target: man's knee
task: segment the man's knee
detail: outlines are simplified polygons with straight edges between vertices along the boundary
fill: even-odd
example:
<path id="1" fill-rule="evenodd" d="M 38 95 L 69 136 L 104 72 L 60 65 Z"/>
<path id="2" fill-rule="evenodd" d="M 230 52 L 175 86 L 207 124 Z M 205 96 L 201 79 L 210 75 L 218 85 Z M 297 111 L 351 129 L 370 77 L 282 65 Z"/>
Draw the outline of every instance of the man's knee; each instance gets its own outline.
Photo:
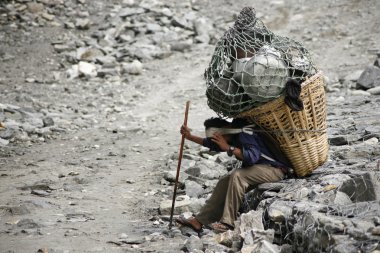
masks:
<path id="1" fill-rule="evenodd" d="M 245 178 L 245 174 L 246 174 L 243 169 L 235 169 L 230 175 L 230 181 L 237 183 L 242 186 L 246 186 L 247 184 Z"/>

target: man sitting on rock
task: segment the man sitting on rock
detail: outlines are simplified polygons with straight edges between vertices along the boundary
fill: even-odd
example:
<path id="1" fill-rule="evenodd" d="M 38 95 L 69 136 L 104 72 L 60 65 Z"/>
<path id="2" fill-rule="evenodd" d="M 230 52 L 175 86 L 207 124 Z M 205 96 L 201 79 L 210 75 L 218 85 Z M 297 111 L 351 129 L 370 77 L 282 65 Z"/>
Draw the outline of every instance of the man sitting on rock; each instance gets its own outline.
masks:
<path id="1" fill-rule="evenodd" d="M 274 148 L 266 136 L 247 127 L 248 123 L 242 119 L 235 119 L 231 122 L 218 118 L 211 118 L 204 122 L 206 130 L 206 138 L 202 138 L 191 134 L 190 129 L 183 125 L 180 132 L 189 140 L 209 148 L 211 151 L 226 152 L 230 157 L 235 156 L 238 160 L 242 161 L 242 167 L 233 170 L 228 174 L 219 180 L 211 196 L 196 216 L 188 219 L 181 217 L 176 220 L 181 225 L 188 226 L 199 233 L 202 229 L 203 225 L 207 225 L 217 232 L 223 232 L 234 228 L 234 222 L 237 218 L 238 212 L 243 200 L 244 194 L 258 184 L 269 182 L 274 182 L 282 180 L 285 176 L 289 167 L 289 163 L 279 149 Z"/>

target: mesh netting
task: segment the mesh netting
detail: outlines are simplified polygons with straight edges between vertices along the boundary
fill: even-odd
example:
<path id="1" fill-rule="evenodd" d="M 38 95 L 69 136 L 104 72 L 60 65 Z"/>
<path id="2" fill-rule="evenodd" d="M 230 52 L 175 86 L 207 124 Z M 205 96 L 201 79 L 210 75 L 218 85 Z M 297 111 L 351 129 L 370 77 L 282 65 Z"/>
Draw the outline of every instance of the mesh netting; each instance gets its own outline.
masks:
<path id="1" fill-rule="evenodd" d="M 299 43 L 286 37 L 276 35 L 267 28 L 260 19 L 256 17 L 255 10 L 249 7 L 245 7 L 240 13 L 233 27 L 226 31 L 217 44 L 210 63 L 205 72 L 205 76 L 207 87 L 206 93 L 209 107 L 213 110 L 220 116 L 229 117 L 233 117 L 246 110 L 259 106 L 280 96 L 284 89 L 286 82 L 290 79 L 295 79 L 302 82 L 305 78 L 316 73 L 316 69 L 311 61 L 309 52 Z"/>

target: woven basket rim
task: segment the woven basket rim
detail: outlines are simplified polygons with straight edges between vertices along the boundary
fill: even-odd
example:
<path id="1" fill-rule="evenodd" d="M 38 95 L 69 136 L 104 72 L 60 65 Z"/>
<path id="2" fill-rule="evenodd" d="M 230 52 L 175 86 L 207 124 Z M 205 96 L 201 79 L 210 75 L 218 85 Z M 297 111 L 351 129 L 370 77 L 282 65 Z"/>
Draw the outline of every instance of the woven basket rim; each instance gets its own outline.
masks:
<path id="1" fill-rule="evenodd" d="M 235 116 L 234 118 L 239 118 L 247 116 L 249 116 L 254 110 L 255 114 L 260 114 L 260 113 L 268 110 L 268 108 L 277 107 L 281 104 L 284 103 L 285 96 L 283 93 L 281 96 L 276 99 L 273 100 L 262 105 L 251 109 L 247 111 L 241 113 Z M 317 79 L 319 78 L 323 78 L 323 73 L 322 71 L 318 71 L 318 72 L 309 78 L 306 79 L 301 85 L 302 88 L 311 84 Z"/>

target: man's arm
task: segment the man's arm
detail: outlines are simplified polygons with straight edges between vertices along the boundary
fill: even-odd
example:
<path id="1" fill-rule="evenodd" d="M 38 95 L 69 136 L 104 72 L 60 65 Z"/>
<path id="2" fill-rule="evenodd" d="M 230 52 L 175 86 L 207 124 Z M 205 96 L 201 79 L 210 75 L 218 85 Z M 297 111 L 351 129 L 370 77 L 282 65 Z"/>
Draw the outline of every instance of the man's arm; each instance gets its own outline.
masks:
<path id="1" fill-rule="evenodd" d="M 230 146 L 226 140 L 223 136 L 217 133 L 213 135 L 212 140 L 212 141 L 216 143 L 222 151 L 226 151 L 227 152 L 229 150 Z M 233 151 L 233 155 L 239 160 L 243 160 L 243 153 L 241 149 L 237 147 L 235 147 L 235 149 Z"/>
<path id="2" fill-rule="evenodd" d="M 190 129 L 186 126 L 182 125 L 180 133 L 187 139 L 200 145 L 203 145 L 203 138 L 196 136 L 191 134 Z"/>

